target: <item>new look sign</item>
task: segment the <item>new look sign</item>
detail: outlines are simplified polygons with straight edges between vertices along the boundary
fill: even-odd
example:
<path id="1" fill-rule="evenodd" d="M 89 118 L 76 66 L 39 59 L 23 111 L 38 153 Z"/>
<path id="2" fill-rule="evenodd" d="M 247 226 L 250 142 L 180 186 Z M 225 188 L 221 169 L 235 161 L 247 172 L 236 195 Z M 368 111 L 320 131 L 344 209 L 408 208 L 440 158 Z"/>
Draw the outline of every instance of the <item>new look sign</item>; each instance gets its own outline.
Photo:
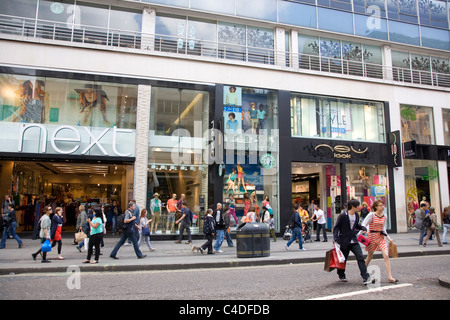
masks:
<path id="1" fill-rule="evenodd" d="M 93 127 L 61 125 L 37 124 L 33 123 L 0 123 L 0 129 L 3 133 L 0 139 L 0 152 L 7 152 L 53 154 L 80 155 L 126 157 L 135 157 L 135 130 L 131 129 L 122 129 L 115 126 L 111 128 L 107 127 Z"/>

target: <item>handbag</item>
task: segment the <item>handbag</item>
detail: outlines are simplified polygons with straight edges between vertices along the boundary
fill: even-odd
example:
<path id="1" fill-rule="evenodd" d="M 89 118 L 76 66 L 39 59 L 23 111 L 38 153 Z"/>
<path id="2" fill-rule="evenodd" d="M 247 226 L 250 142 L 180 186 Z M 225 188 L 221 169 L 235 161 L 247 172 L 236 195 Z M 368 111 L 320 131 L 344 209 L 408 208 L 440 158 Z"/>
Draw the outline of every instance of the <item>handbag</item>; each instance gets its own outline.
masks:
<path id="1" fill-rule="evenodd" d="M 50 252 L 52 248 L 52 247 L 51 243 L 49 239 L 46 239 L 42 245 L 41 247 L 41 251 L 44 252 Z"/>
<path id="2" fill-rule="evenodd" d="M 142 236 L 150 236 L 150 231 L 148 227 L 143 227 L 142 230 Z"/>
<path id="3" fill-rule="evenodd" d="M 360 233 L 357 238 L 357 240 L 361 243 L 366 246 L 370 244 L 370 239 L 362 234 L 363 233 Z"/>
<path id="4" fill-rule="evenodd" d="M 75 238 L 76 242 L 83 242 L 87 237 L 87 235 L 82 231 L 78 231 L 80 232 L 75 233 Z"/>
<path id="5" fill-rule="evenodd" d="M 388 253 L 389 257 L 393 258 L 397 258 L 398 257 L 398 253 L 396 244 L 392 243 L 394 242 L 389 242 L 389 248 Z"/>

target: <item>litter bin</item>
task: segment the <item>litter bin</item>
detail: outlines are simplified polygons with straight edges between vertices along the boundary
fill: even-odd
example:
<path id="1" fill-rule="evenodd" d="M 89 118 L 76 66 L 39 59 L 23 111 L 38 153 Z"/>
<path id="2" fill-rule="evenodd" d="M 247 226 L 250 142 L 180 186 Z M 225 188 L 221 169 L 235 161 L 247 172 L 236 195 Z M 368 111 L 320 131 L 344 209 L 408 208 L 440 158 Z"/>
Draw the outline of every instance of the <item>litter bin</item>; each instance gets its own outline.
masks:
<path id="1" fill-rule="evenodd" d="M 269 230 L 266 224 L 262 223 L 255 223 L 251 222 L 249 223 L 241 224 L 236 231 L 237 249 L 237 258 L 254 257 L 264 257 L 270 255 L 270 237 Z"/>

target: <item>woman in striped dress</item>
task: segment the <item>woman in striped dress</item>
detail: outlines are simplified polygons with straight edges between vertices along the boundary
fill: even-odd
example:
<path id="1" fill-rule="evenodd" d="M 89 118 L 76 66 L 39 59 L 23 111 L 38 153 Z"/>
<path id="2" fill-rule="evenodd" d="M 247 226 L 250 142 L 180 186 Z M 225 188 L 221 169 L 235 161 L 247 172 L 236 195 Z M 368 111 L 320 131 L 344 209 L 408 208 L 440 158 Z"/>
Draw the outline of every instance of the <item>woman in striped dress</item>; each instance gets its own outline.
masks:
<path id="1" fill-rule="evenodd" d="M 394 283 L 399 281 L 392 277 L 390 264 L 388 250 L 386 243 L 385 236 L 390 242 L 394 242 L 389 236 L 386 231 L 385 225 L 386 217 L 383 212 L 385 208 L 385 204 L 382 200 L 378 200 L 373 203 L 371 208 L 373 212 L 369 213 L 363 223 L 363 224 L 369 231 L 369 235 L 370 243 L 366 246 L 366 251 L 368 251 L 367 257 L 365 261 L 366 266 L 368 266 L 372 258 L 375 251 L 381 251 L 385 262 L 389 282 Z"/>

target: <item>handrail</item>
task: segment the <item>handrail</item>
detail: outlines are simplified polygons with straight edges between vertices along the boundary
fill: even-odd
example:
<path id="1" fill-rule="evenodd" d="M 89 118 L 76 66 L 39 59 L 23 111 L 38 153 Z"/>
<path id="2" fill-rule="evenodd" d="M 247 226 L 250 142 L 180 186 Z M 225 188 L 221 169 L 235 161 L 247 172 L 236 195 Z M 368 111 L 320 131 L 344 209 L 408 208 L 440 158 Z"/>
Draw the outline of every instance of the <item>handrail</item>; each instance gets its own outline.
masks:
<path id="1" fill-rule="evenodd" d="M 290 53 L 283 51 L 277 51 L 271 48 L 256 47 L 245 45 L 158 34 L 151 34 L 126 30 L 83 25 L 75 25 L 59 22 L 6 15 L 0 15 L 0 34 L 7 34 L 35 38 L 41 38 L 59 41 L 66 41 L 75 43 L 100 45 L 110 47 L 120 47 L 171 54 L 179 54 L 224 60 L 231 60 L 252 63 L 286 67 L 295 70 L 306 70 L 345 75 L 388 80 L 399 82 L 444 87 L 450 87 L 450 73 L 439 73 L 432 71 L 417 70 L 409 68 L 393 67 L 369 62 L 327 57 L 318 55 Z"/>

